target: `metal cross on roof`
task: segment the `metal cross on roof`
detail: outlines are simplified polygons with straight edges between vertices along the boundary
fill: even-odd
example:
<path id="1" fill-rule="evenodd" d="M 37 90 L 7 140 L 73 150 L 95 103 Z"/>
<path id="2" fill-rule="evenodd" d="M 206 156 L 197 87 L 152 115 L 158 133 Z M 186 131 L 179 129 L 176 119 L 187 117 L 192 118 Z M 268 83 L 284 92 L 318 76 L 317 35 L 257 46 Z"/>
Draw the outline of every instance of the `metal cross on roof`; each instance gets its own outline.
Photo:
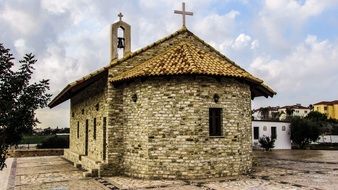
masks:
<path id="1" fill-rule="evenodd" d="M 186 15 L 193 16 L 193 12 L 189 12 L 185 10 L 185 4 L 183 1 L 182 6 L 182 11 L 176 10 L 174 10 L 174 13 L 177 14 L 182 14 L 183 22 L 183 27 L 185 27 L 185 17 Z"/>
<path id="2" fill-rule="evenodd" d="M 120 12 L 118 15 L 120 21 L 122 21 L 123 14 Z"/>

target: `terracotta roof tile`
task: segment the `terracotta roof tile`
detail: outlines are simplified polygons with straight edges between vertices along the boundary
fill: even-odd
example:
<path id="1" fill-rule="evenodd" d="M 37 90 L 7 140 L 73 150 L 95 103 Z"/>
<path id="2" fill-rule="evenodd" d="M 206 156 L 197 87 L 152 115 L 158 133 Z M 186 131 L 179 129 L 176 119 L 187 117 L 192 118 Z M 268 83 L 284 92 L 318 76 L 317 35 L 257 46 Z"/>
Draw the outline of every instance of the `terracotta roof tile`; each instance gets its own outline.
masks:
<path id="1" fill-rule="evenodd" d="M 151 76 L 171 75 L 184 74 L 200 74 L 222 76 L 227 76 L 239 78 L 242 78 L 259 83 L 262 83 L 263 81 L 254 77 L 250 74 L 244 70 L 225 59 L 211 52 L 204 50 L 196 45 L 187 41 L 184 41 L 174 46 L 164 53 L 156 56 L 149 60 L 145 62 L 140 64 L 132 69 L 122 73 L 112 78 L 111 82 L 116 82 L 130 79 L 138 77 Z"/>
<path id="2" fill-rule="evenodd" d="M 88 85 L 92 80 L 96 80 L 97 77 L 107 76 L 107 71 L 111 68 L 135 56 L 140 55 L 150 49 L 155 48 L 160 44 L 177 36 L 184 33 L 187 33 L 191 35 L 212 51 L 214 54 L 205 51 L 187 43 L 181 43 L 177 46 L 168 50 L 165 54 L 168 60 L 160 56 L 156 56 L 140 65 L 113 78 L 113 81 L 119 81 L 140 76 L 174 75 L 177 74 L 205 74 L 243 78 L 252 82 L 255 84 L 255 93 L 259 93 L 261 95 L 253 95 L 254 97 L 262 95 L 271 97 L 276 94 L 271 88 L 263 84 L 263 81 L 251 75 L 232 61 L 192 33 L 187 28 L 183 27 L 182 29 L 143 48 L 127 55 L 121 59 L 111 60 L 109 65 L 94 72 L 74 82 L 69 84 L 49 103 L 48 107 L 53 107 L 65 101 L 74 95 L 80 87 Z M 157 66 L 154 68 L 150 67 L 152 66 Z M 140 70 L 139 72 L 136 68 Z"/>

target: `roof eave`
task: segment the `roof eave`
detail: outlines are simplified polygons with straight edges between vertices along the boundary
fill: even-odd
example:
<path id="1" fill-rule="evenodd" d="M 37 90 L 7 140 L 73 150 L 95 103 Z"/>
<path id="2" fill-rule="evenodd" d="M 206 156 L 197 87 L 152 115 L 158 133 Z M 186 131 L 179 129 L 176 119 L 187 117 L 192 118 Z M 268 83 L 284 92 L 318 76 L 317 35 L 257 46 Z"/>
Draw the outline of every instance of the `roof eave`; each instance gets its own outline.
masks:
<path id="1" fill-rule="evenodd" d="M 100 69 L 86 76 L 81 79 L 76 81 L 69 84 L 48 104 L 49 109 L 50 108 L 52 108 L 66 101 L 76 94 L 76 93 L 80 91 L 85 87 L 91 84 L 96 81 L 102 77 L 107 76 L 108 74 L 107 66 L 102 69 Z"/>

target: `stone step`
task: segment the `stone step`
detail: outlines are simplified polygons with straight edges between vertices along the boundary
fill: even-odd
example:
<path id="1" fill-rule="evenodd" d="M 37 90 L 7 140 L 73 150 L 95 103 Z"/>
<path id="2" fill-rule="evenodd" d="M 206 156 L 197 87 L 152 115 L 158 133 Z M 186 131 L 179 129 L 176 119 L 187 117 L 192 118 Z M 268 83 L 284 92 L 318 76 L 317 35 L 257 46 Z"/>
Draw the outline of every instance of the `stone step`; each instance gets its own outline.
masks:
<path id="1" fill-rule="evenodd" d="M 98 169 L 90 169 L 92 170 L 83 172 L 83 177 L 98 177 Z"/>

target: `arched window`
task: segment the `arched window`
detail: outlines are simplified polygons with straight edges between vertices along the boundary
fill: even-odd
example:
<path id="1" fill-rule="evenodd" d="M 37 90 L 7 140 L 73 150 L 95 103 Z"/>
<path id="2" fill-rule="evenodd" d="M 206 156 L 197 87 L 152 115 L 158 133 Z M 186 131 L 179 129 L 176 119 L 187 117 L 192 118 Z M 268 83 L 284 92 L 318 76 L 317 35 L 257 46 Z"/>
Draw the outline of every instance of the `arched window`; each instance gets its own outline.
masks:
<path id="1" fill-rule="evenodd" d="M 119 27 L 117 31 L 118 41 L 117 49 L 118 59 L 119 59 L 123 58 L 124 54 L 125 44 L 124 29 L 121 27 Z"/>

